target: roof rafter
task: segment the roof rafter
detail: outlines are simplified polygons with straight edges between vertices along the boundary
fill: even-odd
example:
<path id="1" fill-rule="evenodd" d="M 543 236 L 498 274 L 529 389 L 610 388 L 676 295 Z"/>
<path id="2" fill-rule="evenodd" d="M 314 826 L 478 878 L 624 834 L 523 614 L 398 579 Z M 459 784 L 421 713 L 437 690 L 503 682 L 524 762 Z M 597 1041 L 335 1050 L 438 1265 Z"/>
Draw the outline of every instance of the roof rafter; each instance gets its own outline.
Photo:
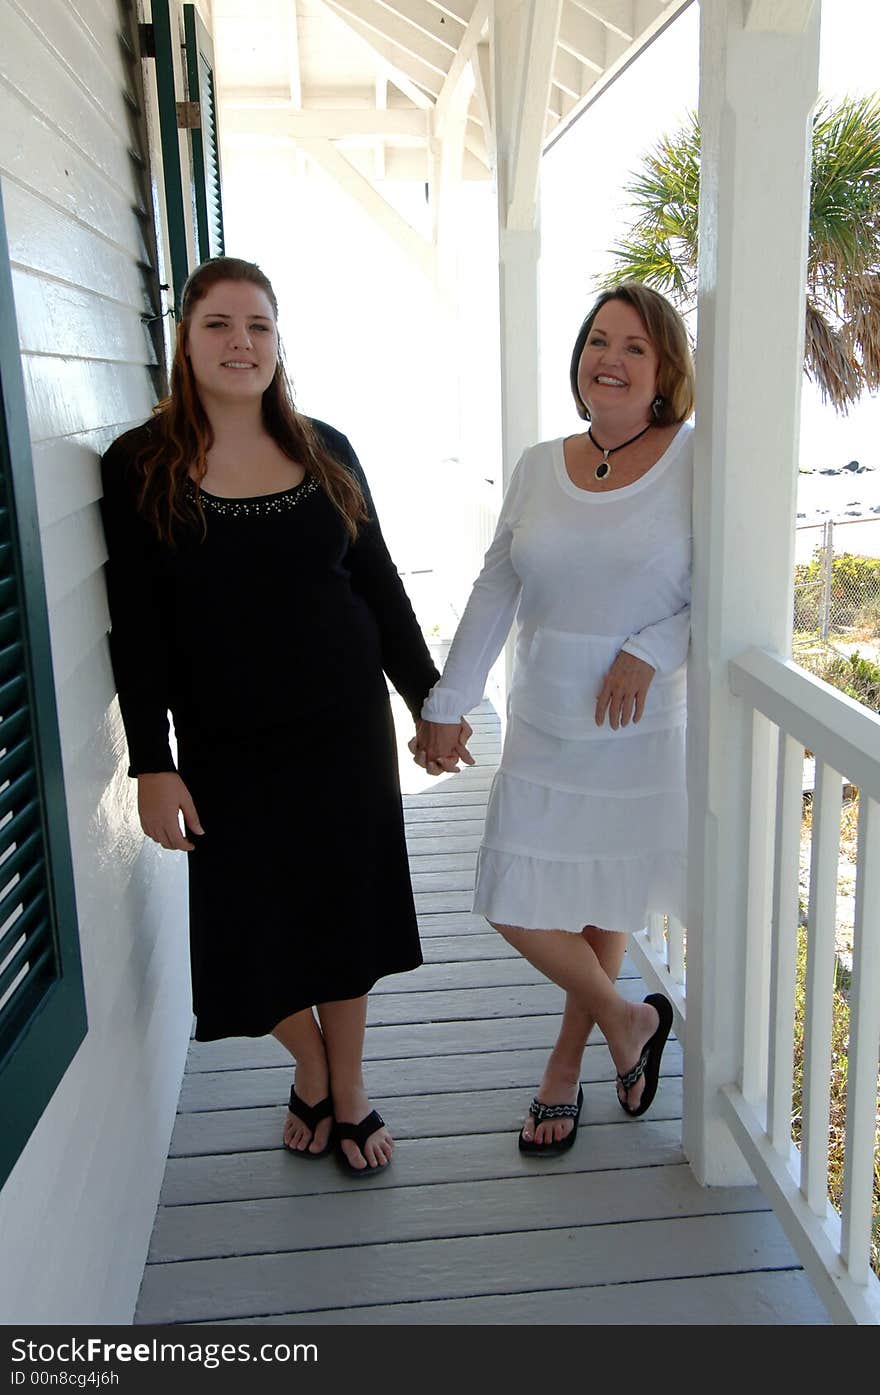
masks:
<path id="1" fill-rule="evenodd" d="M 400 63 L 406 71 L 411 71 L 414 63 L 433 83 L 434 90 L 439 91 L 454 52 L 454 45 L 430 37 L 383 6 L 379 0 L 324 0 L 328 5 L 348 24 L 381 51 L 391 51 L 392 61 Z"/>
<path id="2" fill-rule="evenodd" d="M 436 113 L 437 128 L 440 133 L 453 95 L 470 64 L 471 58 L 482 36 L 487 24 L 489 12 L 489 0 L 477 0 L 470 20 L 446 75 L 444 83 L 436 102 Z"/>
<path id="3" fill-rule="evenodd" d="M 420 235 L 377 190 L 373 184 L 353 166 L 330 140 L 297 140 L 297 146 L 314 162 L 386 232 L 431 281 L 436 278 L 436 257 L 433 245 Z"/>
<path id="4" fill-rule="evenodd" d="M 623 38 L 631 41 L 635 36 L 637 29 L 634 0 L 569 0 L 570 7 L 580 10 Z"/>
<path id="5" fill-rule="evenodd" d="M 302 107 L 302 82 L 299 52 L 297 0 L 289 0 L 285 14 L 285 20 L 290 92 L 290 100 L 293 106 Z"/>
<path id="6" fill-rule="evenodd" d="M 424 80 L 413 74 L 412 65 L 402 66 L 390 45 L 383 45 L 375 34 L 371 34 L 341 14 L 333 0 L 316 0 L 339 23 L 345 26 L 349 34 L 354 36 L 370 55 L 373 62 L 379 61 L 389 81 L 405 96 L 417 106 L 423 109 L 433 109 L 434 103 L 433 97 L 426 92 Z"/>
<path id="7" fill-rule="evenodd" d="M 464 27 L 462 21 L 450 15 L 443 14 L 428 0 L 376 0 L 377 5 L 401 21 L 410 25 L 422 34 L 439 42 L 453 50 L 459 46 Z"/>

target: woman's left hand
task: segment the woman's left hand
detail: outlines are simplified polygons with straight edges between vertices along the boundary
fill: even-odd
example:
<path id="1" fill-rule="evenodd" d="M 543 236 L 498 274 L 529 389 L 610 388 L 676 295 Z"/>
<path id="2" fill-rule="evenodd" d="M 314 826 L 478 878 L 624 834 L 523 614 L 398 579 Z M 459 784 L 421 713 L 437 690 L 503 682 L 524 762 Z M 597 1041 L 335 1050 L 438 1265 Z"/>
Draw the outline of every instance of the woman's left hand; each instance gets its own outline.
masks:
<path id="1" fill-rule="evenodd" d="M 601 726 L 607 715 L 610 726 L 615 730 L 622 726 L 627 726 L 631 720 L 637 723 L 643 714 L 646 696 L 656 670 L 649 664 L 625 651 L 620 651 L 609 669 L 597 699 L 595 719 L 597 726 Z"/>

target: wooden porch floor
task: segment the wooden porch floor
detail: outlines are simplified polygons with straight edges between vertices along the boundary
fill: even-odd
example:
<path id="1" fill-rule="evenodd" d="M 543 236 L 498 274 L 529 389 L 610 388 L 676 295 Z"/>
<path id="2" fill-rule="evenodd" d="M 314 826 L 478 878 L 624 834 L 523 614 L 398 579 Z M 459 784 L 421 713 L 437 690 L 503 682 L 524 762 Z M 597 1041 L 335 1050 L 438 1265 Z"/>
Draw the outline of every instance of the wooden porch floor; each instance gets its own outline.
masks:
<path id="1" fill-rule="evenodd" d="M 487 702 L 474 719 L 476 767 L 405 798 L 410 853 L 426 963 L 412 974 L 386 979 L 371 996 L 365 1055 L 368 1089 L 399 1141 L 391 1169 L 365 1182 L 350 1179 L 331 1157 L 313 1165 L 288 1157 L 279 1145 L 292 1066 L 274 1039 L 192 1043 L 136 1318 L 137 1323 L 409 1324 L 826 1323 L 827 1315 L 759 1189 L 703 1189 L 694 1182 L 680 1146 L 682 1049 L 671 1041 L 656 1102 L 645 1120 L 626 1121 L 617 1104 L 610 1061 L 600 1037 L 585 1053 L 583 1114 L 576 1147 L 552 1162 L 525 1158 L 516 1149 L 516 1133 L 558 1027 L 562 996 L 469 911 L 476 852 L 491 777 L 500 753 L 499 722 Z M 620 987 L 627 996 L 642 998 L 645 987 L 627 962 Z"/>

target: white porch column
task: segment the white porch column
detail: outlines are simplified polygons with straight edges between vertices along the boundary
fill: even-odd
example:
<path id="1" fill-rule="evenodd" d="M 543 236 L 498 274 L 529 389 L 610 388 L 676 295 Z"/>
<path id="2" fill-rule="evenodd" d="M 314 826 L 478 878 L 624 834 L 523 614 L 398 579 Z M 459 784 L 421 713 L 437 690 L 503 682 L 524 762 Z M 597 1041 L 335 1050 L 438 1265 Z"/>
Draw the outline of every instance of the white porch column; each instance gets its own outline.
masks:
<path id="1" fill-rule="evenodd" d="M 499 240 L 501 390 L 503 478 L 506 486 L 521 451 L 537 441 L 539 432 L 538 265 L 540 250 L 538 180 L 552 70 L 562 6 L 561 0 L 494 0 L 490 16 L 490 56 Z"/>
<path id="2" fill-rule="evenodd" d="M 739 1079 L 743 1036 L 747 842 L 749 813 L 747 720 L 729 688 L 727 662 L 753 644 L 787 654 L 790 643 L 800 392 L 802 383 L 809 170 L 810 115 L 817 96 L 819 0 L 701 0 L 701 179 L 695 514 L 695 593 L 689 718 L 690 866 L 684 1145 L 698 1180 L 707 1185 L 749 1181 L 749 1172 L 718 1112 L 718 1087 Z"/>

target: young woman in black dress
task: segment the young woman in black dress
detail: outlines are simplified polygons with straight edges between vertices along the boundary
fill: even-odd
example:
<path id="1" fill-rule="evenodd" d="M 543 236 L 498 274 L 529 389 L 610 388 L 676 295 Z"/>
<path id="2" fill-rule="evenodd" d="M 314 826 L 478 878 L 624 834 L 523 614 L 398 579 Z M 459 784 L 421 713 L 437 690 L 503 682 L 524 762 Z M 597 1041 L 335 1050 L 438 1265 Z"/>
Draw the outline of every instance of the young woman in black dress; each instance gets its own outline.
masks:
<path id="1" fill-rule="evenodd" d="M 394 1140 L 366 1096 L 361 1068 L 367 993 L 379 977 L 419 966 L 421 957 L 406 851 L 386 673 L 415 716 L 438 675 L 382 537 L 362 469 L 344 435 L 295 411 L 280 354 L 275 296 L 266 277 L 252 263 L 218 257 L 196 269 L 184 289 L 169 396 L 149 422 L 117 439 L 102 460 L 112 656 L 143 830 L 161 846 L 188 853 L 192 984 L 197 1040 L 273 1033 L 297 1060 L 283 1142 L 297 1157 L 320 1158 L 336 1142 L 345 1165 L 363 1177 L 388 1165 Z M 174 718 L 178 761 L 169 747 L 168 711 Z"/>

